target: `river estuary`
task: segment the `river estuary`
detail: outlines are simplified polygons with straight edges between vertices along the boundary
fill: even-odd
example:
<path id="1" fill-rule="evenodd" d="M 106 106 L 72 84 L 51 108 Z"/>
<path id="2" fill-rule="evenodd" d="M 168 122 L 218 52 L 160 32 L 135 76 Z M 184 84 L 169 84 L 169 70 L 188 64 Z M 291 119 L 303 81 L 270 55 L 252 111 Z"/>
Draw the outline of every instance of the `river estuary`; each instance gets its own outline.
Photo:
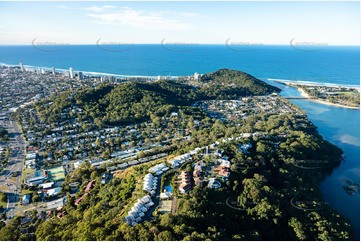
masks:
<path id="1" fill-rule="evenodd" d="M 349 220 L 352 226 L 355 239 L 360 240 L 360 193 L 348 194 L 343 187 L 348 181 L 359 184 L 360 178 L 360 110 L 351 109 L 332 106 L 318 103 L 307 100 L 290 100 L 295 104 L 305 111 L 310 121 L 317 126 L 319 132 L 325 139 L 341 148 L 344 152 L 345 160 L 337 167 L 331 173 L 321 184 L 321 190 L 324 196 L 324 201 L 344 216 Z M 302 96 L 296 88 L 291 87 L 271 81 L 264 80 L 267 82 L 282 89 L 281 95 L 285 97 L 290 96 Z"/>

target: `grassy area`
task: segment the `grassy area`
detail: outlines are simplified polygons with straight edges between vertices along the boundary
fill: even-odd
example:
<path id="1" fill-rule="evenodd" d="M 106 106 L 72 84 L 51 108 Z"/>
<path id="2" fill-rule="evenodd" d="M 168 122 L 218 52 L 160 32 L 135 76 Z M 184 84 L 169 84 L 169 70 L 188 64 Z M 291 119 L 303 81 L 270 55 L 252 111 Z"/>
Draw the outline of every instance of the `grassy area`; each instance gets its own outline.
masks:
<path id="1" fill-rule="evenodd" d="M 9 179 L 10 181 L 15 182 L 16 182 L 17 178 L 18 177 L 13 177 L 12 175 Z"/>
<path id="2" fill-rule="evenodd" d="M 172 200 L 163 200 L 165 201 L 160 201 L 159 207 L 158 209 L 158 213 L 162 214 L 166 213 L 170 213 L 171 212 L 172 204 Z"/>
<path id="3" fill-rule="evenodd" d="M 25 168 L 22 173 L 22 178 L 21 176 L 20 184 L 23 184 L 26 178 L 27 174 L 34 172 L 36 171 L 33 169 Z M 27 189 L 22 189 L 21 192 L 22 195 L 24 195 L 32 193 L 33 192 Z"/>
<path id="4" fill-rule="evenodd" d="M 8 186 L 2 185 L 0 187 L 0 191 L 6 192 L 10 191 L 9 190 Z"/>
<path id="5" fill-rule="evenodd" d="M 34 172 L 36 171 L 33 169 L 25 168 L 22 173 L 22 177 L 21 178 L 20 183 L 23 184 L 26 178 L 27 174 Z"/>
<path id="6" fill-rule="evenodd" d="M 350 91 L 341 91 L 337 93 L 340 93 L 338 94 L 349 95 L 354 95 L 357 93 Z"/>
<path id="7" fill-rule="evenodd" d="M 33 193 L 31 190 L 27 189 L 22 189 L 21 192 L 22 195 L 31 194 Z"/>
<path id="8" fill-rule="evenodd" d="M 7 204 L 6 202 L 1 202 L 0 200 L 0 206 L 1 206 L 5 208 L 6 208 Z"/>
<path id="9" fill-rule="evenodd" d="M 65 178 L 64 168 L 61 166 L 56 166 L 58 167 L 49 168 L 48 170 L 50 174 L 51 179 L 54 181 L 64 180 Z"/>

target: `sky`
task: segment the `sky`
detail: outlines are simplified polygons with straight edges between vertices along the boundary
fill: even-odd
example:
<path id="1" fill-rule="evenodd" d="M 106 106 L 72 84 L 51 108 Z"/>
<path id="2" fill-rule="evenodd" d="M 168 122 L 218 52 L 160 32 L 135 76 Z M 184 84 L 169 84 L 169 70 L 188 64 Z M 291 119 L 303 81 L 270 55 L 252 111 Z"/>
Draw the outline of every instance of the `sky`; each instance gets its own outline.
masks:
<path id="1" fill-rule="evenodd" d="M 163 42 L 181 44 L 222 44 L 227 43 L 262 44 L 288 44 L 292 41 L 303 43 L 334 45 L 360 45 L 360 2 L 352 2 L 112 2 L 0 2 L 0 45 L 26 45 L 47 43 L 54 44 L 123 44 L 159 44 Z"/>

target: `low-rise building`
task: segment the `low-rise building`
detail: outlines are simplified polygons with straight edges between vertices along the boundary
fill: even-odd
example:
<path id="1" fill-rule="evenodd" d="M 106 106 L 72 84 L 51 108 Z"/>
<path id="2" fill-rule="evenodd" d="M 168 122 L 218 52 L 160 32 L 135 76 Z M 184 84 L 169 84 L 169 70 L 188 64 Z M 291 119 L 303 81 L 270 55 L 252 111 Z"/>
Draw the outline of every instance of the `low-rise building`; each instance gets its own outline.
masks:
<path id="1" fill-rule="evenodd" d="M 29 204 L 30 202 L 31 197 L 30 194 L 27 194 L 23 196 L 22 199 L 22 204 L 25 205 Z"/>
<path id="2" fill-rule="evenodd" d="M 217 189 L 221 187 L 221 183 L 216 179 L 214 178 L 210 178 L 208 183 L 207 187 L 211 189 Z"/>

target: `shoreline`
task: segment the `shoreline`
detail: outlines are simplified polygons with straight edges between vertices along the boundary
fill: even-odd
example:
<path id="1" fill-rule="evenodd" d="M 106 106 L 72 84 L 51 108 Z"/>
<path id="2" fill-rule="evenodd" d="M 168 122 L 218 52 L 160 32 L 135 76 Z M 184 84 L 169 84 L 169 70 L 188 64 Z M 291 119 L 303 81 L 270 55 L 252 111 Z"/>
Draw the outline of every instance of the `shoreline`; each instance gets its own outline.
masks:
<path id="1" fill-rule="evenodd" d="M 358 85 L 350 84 L 346 84 L 328 83 L 323 83 L 306 81 L 302 81 L 288 80 L 278 79 L 268 78 L 268 80 L 283 84 L 289 86 L 296 86 L 300 85 L 309 86 L 318 86 L 331 87 L 335 87 L 352 88 L 358 90 L 360 93 L 360 86 Z"/>
<path id="2" fill-rule="evenodd" d="M 87 71 L 75 69 L 73 69 L 74 73 L 81 72 L 86 76 L 92 77 L 109 76 L 117 77 L 122 78 L 137 78 L 152 79 L 156 79 L 159 77 L 168 77 L 171 79 L 175 79 L 184 76 L 179 76 L 159 75 L 155 76 L 135 75 L 131 75 L 119 74 L 103 72 L 91 71 Z M 42 66 L 38 66 L 28 65 L 24 64 L 24 67 L 27 68 L 35 70 L 42 69 L 49 71 L 51 71 L 53 67 Z M 1 62 L 0 61 L 0 66 L 14 68 L 19 67 L 19 64 L 9 64 Z M 62 74 L 69 71 L 69 69 L 59 68 L 54 67 L 56 73 Z"/>
<path id="3" fill-rule="evenodd" d="M 299 84 L 288 80 L 272 79 L 268 78 L 268 80 L 269 80 L 285 85 L 295 88 L 300 92 L 301 96 L 307 98 L 311 98 L 311 96 L 304 91 L 305 90 L 298 86 L 301 85 Z M 344 108 L 358 110 L 360 110 L 360 107 L 357 107 L 349 106 L 341 104 L 337 104 L 329 102 L 322 100 L 315 98 L 317 99 L 306 99 L 313 102 L 315 102 L 320 103 L 326 105 Z M 335 85 L 331 85 L 331 87 L 339 86 L 340 87 L 353 88 L 359 91 L 360 93 L 360 86 L 356 87 L 352 85 L 348 85 L 334 84 Z M 318 86 L 316 85 L 307 85 L 310 86 Z M 305 84 L 303 83 L 301 84 L 303 85 Z M 323 85 L 321 86 L 325 86 L 327 85 Z M 318 83 L 313 83 L 316 84 Z"/>
<path id="4" fill-rule="evenodd" d="M 318 99 L 309 99 L 307 100 L 311 101 L 327 105 L 339 107 L 343 108 L 354 109 L 360 109 L 359 107 L 355 107 L 339 104 L 337 104 L 333 103 Z M 289 85 L 295 87 L 296 87 L 298 91 L 300 92 L 301 96 L 306 98 L 310 98 L 311 96 L 304 91 L 301 87 L 297 87 L 298 86 Z"/>

